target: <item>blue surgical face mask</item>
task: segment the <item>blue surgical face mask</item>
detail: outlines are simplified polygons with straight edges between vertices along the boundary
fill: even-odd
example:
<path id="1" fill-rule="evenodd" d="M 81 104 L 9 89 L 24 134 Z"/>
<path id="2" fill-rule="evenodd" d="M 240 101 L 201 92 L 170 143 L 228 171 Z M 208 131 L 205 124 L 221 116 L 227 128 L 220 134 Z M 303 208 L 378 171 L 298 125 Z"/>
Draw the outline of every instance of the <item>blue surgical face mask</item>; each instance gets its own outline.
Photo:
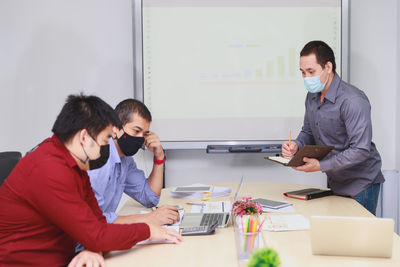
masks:
<path id="1" fill-rule="evenodd" d="M 329 76 L 328 74 L 328 76 L 325 82 L 325 83 L 322 84 L 320 80 L 320 74 L 319 76 L 307 77 L 304 78 L 304 84 L 307 90 L 311 93 L 317 93 L 321 92 L 324 88 L 328 80 Z"/>

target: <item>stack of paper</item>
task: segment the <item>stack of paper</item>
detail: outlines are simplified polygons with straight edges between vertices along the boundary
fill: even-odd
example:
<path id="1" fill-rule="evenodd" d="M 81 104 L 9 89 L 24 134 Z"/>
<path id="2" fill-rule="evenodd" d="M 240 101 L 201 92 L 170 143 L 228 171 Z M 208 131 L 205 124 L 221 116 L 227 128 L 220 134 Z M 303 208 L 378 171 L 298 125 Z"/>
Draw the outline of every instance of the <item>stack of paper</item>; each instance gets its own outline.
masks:
<path id="1" fill-rule="evenodd" d="M 263 230 L 274 231 L 289 231 L 302 230 L 306 230 L 310 229 L 310 225 L 309 220 L 307 220 L 304 216 L 297 214 L 293 214 L 291 215 L 265 215 L 266 219 L 263 225 Z"/>
<path id="2" fill-rule="evenodd" d="M 209 202 L 193 203 L 192 206 L 191 212 L 194 213 L 227 213 L 231 211 L 232 207 L 232 202 L 230 201 L 217 201 L 215 202 Z"/>
<path id="3" fill-rule="evenodd" d="M 186 198 L 200 200 L 207 200 L 211 198 L 216 198 L 226 196 L 230 194 L 232 190 L 231 188 L 227 187 L 219 187 L 215 186 L 214 185 L 212 193 L 204 192 L 194 192 L 190 193 L 186 192 L 172 192 L 171 191 L 170 196 L 176 198 Z M 207 185 L 197 183 L 199 184 L 193 184 L 189 186 L 207 186 Z"/>

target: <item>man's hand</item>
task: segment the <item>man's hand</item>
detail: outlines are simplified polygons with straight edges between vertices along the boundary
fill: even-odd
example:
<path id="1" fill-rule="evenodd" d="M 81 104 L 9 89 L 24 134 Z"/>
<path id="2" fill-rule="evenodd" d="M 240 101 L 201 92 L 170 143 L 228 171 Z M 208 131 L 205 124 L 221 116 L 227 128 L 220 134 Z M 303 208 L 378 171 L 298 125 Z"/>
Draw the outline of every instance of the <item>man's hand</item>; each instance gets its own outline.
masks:
<path id="1" fill-rule="evenodd" d="M 179 218 L 179 213 L 176 207 L 170 206 L 163 206 L 158 208 L 154 211 L 150 213 L 146 219 L 146 222 L 148 222 L 152 224 L 159 225 L 172 224 L 178 221 L 179 221 L 180 217 Z"/>
<path id="2" fill-rule="evenodd" d="M 161 226 L 167 224 L 172 224 L 180 220 L 178 209 L 173 206 L 161 206 L 161 207 L 149 213 L 143 214 L 136 214 L 124 216 L 118 216 L 116 220 L 112 223 L 117 224 L 121 224 L 142 223 L 146 223 Z"/>
<path id="3" fill-rule="evenodd" d="M 298 145 L 293 141 L 292 140 L 289 148 L 289 143 L 290 142 L 286 141 L 282 144 L 282 156 L 286 158 L 290 158 L 296 153 L 298 149 Z"/>
<path id="4" fill-rule="evenodd" d="M 157 225 L 149 224 L 148 222 L 148 224 L 150 228 L 150 240 L 155 241 L 165 240 L 170 241 L 177 244 L 181 243 L 183 241 L 182 237 L 179 233 L 172 229 L 168 229 Z"/>
<path id="5" fill-rule="evenodd" d="M 161 142 L 159 138 L 155 133 L 151 132 L 149 132 L 144 136 L 145 140 L 144 144 L 154 155 L 157 160 L 163 160 L 164 158 L 164 153 L 163 148 L 161 144 Z"/>
<path id="6" fill-rule="evenodd" d="M 296 167 L 293 167 L 293 169 L 300 171 L 306 172 L 310 172 L 321 171 L 321 169 L 319 161 L 316 159 L 304 157 L 303 160 L 305 163 L 304 165 Z"/>
<path id="7" fill-rule="evenodd" d="M 82 266 L 91 267 L 103 267 L 105 266 L 105 262 L 103 257 L 101 253 L 93 252 L 87 250 L 83 250 L 83 251 L 76 255 L 69 264 L 68 267 L 84 267 Z"/>

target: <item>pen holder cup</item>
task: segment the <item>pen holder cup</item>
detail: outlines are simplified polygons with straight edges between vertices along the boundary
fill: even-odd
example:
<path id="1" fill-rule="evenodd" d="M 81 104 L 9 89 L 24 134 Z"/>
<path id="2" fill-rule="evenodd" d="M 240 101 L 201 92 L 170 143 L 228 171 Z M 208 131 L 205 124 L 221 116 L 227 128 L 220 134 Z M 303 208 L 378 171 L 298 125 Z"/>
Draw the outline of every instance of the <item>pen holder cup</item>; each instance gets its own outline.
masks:
<path id="1" fill-rule="evenodd" d="M 262 221 L 263 216 L 255 215 L 245 215 L 241 216 L 235 215 L 232 218 L 233 222 L 234 230 L 238 232 L 255 232 L 259 227 Z M 250 222 L 248 221 L 256 222 L 255 224 L 255 228 L 254 228 L 250 230 L 247 228 L 250 227 L 246 224 Z M 244 230 L 242 229 L 246 228 L 246 230 Z"/>
<path id="2" fill-rule="evenodd" d="M 233 221 L 236 239 L 236 243 L 238 255 L 239 260 L 247 260 L 250 254 L 254 252 L 255 249 L 262 248 L 265 246 L 262 231 L 261 218 L 257 215 L 245 215 L 243 216 L 237 216 L 233 217 Z M 253 226 L 249 228 L 249 224 Z"/>
<path id="3" fill-rule="evenodd" d="M 249 233 L 245 233 L 237 231 L 236 232 L 236 239 L 238 256 L 239 260 L 246 260 L 250 257 L 248 256 L 253 253 L 255 249 L 263 248 L 264 246 L 264 242 L 262 232 Z"/>

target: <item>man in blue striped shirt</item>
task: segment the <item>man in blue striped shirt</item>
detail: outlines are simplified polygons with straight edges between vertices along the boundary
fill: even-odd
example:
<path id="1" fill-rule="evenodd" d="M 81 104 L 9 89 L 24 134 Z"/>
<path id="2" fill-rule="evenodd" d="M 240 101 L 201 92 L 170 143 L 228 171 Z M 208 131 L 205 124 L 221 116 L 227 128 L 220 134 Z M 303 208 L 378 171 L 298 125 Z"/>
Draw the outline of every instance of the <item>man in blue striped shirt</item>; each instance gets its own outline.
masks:
<path id="1" fill-rule="evenodd" d="M 381 171 L 381 158 L 372 139 L 371 108 L 368 98 L 363 91 L 341 80 L 336 71 L 336 65 L 333 51 L 327 44 L 321 41 L 310 41 L 302 50 L 300 54 L 300 66 L 305 86 L 308 91 L 305 103 L 306 110 L 302 129 L 295 141 L 289 146 L 289 142 L 284 142 L 282 146 L 282 155 L 289 158 L 305 145 L 326 145 L 335 147 L 323 160 L 304 158 L 305 165 L 293 168 L 299 171 L 310 172 L 321 171 L 326 173 L 328 178 L 328 185 L 335 194 L 352 197 L 372 213 L 375 214 L 380 186 L 385 180 Z"/>
<path id="2" fill-rule="evenodd" d="M 121 199 L 123 193 L 125 193 L 146 207 L 153 207 L 158 204 L 163 184 L 163 165 L 165 161 L 165 155 L 160 141 L 158 137 L 155 133 L 149 131 L 151 120 L 151 113 L 142 102 L 132 99 L 126 99 L 117 105 L 115 110 L 122 124 L 122 129 L 116 130 L 116 137 L 109 140 L 110 148 L 110 155 L 106 164 L 101 168 L 88 172 L 93 190 L 104 215 L 109 223 L 119 223 L 121 224 L 139 222 L 147 222 L 159 225 L 167 224 L 171 224 L 179 220 L 179 215 L 177 209 L 172 206 L 163 206 L 148 214 L 139 214 L 124 216 L 120 216 L 116 214 L 116 210 Z M 132 156 L 141 148 L 143 144 L 154 154 L 154 162 L 152 171 L 147 180 L 143 171 L 137 168 L 136 164 Z"/>

